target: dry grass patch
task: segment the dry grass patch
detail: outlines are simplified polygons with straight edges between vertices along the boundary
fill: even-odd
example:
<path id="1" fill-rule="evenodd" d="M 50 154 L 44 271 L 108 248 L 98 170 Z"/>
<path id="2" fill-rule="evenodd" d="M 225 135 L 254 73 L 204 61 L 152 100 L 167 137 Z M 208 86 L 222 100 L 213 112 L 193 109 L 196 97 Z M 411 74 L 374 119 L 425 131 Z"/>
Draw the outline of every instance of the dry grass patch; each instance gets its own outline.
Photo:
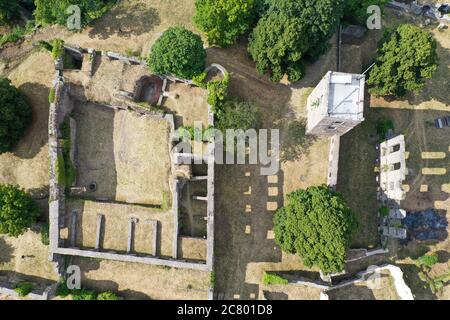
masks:
<path id="1" fill-rule="evenodd" d="M 75 257 L 71 260 L 73 264 L 80 266 L 82 273 L 82 284 L 87 287 L 100 291 L 105 291 L 109 290 L 115 292 L 127 299 L 185 300 L 191 299 L 196 300 L 206 300 L 208 296 L 210 273 L 199 271 L 155 266 L 103 260 L 105 261 Z"/>
<path id="2" fill-rule="evenodd" d="M 58 280 L 58 276 L 52 263 L 48 260 L 49 256 L 49 247 L 42 244 L 40 232 L 29 230 L 17 238 L 10 237 L 5 235 L 0 235 L 0 278 L 5 277 L 7 281 L 27 280 L 47 284 Z"/>
<path id="3" fill-rule="evenodd" d="M 17 184 L 26 189 L 39 189 L 48 185 L 48 150 L 47 146 L 48 134 L 48 110 L 49 106 L 48 99 L 49 88 L 54 75 L 53 70 L 53 62 L 51 58 L 48 54 L 41 52 L 34 52 L 23 61 L 16 69 L 9 70 L 7 76 L 11 79 L 13 84 L 21 90 L 26 96 L 33 110 L 33 123 L 19 143 L 12 152 L 5 153 L 0 155 L 0 182 Z"/>
<path id="4" fill-rule="evenodd" d="M 165 256 L 172 256 L 173 222 L 173 216 L 171 212 L 162 212 L 158 210 L 139 206 L 125 205 L 98 202 L 78 200 L 73 200 L 67 202 L 67 219 L 66 224 L 71 227 L 71 213 L 74 209 L 78 212 L 77 227 L 76 233 L 77 237 L 76 244 L 83 248 L 94 248 L 96 242 L 97 214 L 104 214 L 103 226 L 104 225 L 101 235 L 102 240 L 100 247 L 105 250 L 114 250 L 122 252 L 126 252 L 128 235 L 128 229 L 130 218 L 137 218 L 138 222 L 135 224 L 134 235 L 134 248 L 133 252 L 144 254 L 152 254 L 153 249 L 152 244 L 154 230 L 148 220 L 155 220 L 159 222 L 158 238 L 159 238 L 157 251 L 158 255 Z"/>

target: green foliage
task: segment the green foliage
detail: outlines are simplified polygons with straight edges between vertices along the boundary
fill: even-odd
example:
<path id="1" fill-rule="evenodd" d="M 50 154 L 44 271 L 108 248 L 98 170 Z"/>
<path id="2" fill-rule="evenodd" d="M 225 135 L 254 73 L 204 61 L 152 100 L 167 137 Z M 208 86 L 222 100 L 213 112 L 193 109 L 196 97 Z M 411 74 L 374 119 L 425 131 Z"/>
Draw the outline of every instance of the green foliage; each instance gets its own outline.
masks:
<path id="1" fill-rule="evenodd" d="M 250 29 L 256 9 L 254 0 L 196 0 L 195 6 L 196 8 L 194 19 L 195 24 L 201 31 L 205 32 L 208 39 L 209 44 L 223 47 L 227 47 L 233 44 L 237 38 L 245 33 Z"/>
<path id="2" fill-rule="evenodd" d="M 424 266 L 430 268 L 437 263 L 438 263 L 438 255 L 435 253 L 430 253 L 420 257 L 417 259 L 417 263 L 421 266 Z"/>
<path id="3" fill-rule="evenodd" d="M 66 179 L 65 164 L 64 157 L 60 155 L 58 155 L 56 165 L 56 174 L 59 185 L 66 186 Z"/>
<path id="4" fill-rule="evenodd" d="M 200 137 L 200 141 L 210 141 L 212 128 L 214 127 L 210 126 L 206 129 L 202 129 L 191 126 L 181 126 L 178 130 L 178 134 L 181 139 L 186 141 L 197 140 L 198 142 L 198 137 Z"/>
<path id="5" fill-rule="evenodd" d="M 81 15 L 81 27 L 85 26 L 94 20 L 99 18 L 113 6 L 115 2 L 114 0 L 39 0 L 35 0 L 36 9 L 34 13 L 37 22 L 42 25 L 57 24 L 65 26 L 67 25 L 68 18 L 74 13 L 70 12 L 66 12 L 70 5 L 75 4 L 79 6 Z"/>
<path id="6" fill-rule="evenodd" d="M 48 99 L 50 104 L 52 104 L 54 102 L 55 98 L 56 91 L 55 88 L 51 88 L 49 92 L 49 94 Z"/>
<path id="7" fill-rule="evenodd" d="M 20 297 L 26 297 L 33 289 L 33 284 L 28 282 L 20 282 L 16 284 L 14 290 Z"/>
<path id="8" fill-rule="evenodd" d="M 53 46 L 49 42 L 41 40 L 42 41 L 38 41 L 36 45 L 37 45 L 37 47 L 44 49 L 50 52 L 52 52 Z"/>
<path id="9" fill-rule="evenodd" d="M 328 273 L 341 272 L 345 266 L 346 253 L 358 224 L 355 215 L 347 205 L 341 195 L 335 192 L 328 187 L 324 185 L 309 188 L 305 190 L 298 190 L 288 195 L 286 206 L 278 210 L 274 218 L 275 241 L 283 251 L 301 256 L 307 267 L 317 266 L 324 272 Z"/>
<path id="10" fill-rule="evenodd" d="M 288 280 L 279 275 L 267 272 L 264 272 L 263 274 L 263 278 L 262 280 L 263 284 L 268 285 L 285 285 L 289 283 Z"/>
<path id="11" fill-rule="evenodd" d="M 61 57 L 64 52 L 64 41 L 61 39 L 55 39 L 51 41 L 52 49 L 52 56 L 54 60 L 56 60 L 60 57 Z"/>
<path id="12" fill-rule="evenodd" d="M 383 217 L 387 217 L 389 215 L 389 211 L 390 211 L 388 207 L 386 206 L 382 206 L 379 210 L 380 216 Z"/>
<path id="13" fill-rule="evenodd" d="M 409 91 L 418 93 L 425 87 L 425 80 L 431 78 L 438 66 L 438 59 L 436 51 L 436 42 L 430 33 L 416 26 L 409 24 L 403 24 L 395 29 L 386 31 L 378 50 L 379 55 L 377 59 L 377 63 L 371 71 L 369 75 L 368 83 L 371 87 L 369 93 L 379 96 L 393 95 L 400 97 Z"/>
<path id="14" fill-rule="evenodd" d="M 377 132 L 379 136 L 382 140 L 385 140 L 387 137 L 389 130 L 394 130 L 394 125 L 391 119 L 384 119 L 383 120 L 379 120 L 377 123 Z"/>
<path id="15" fill-rule="evenodd" d="M 62 158 L 60 155 L 57 160 L 57 175 L 59 183 L 67 187 L 72 186 L 76 179 L 76 169 L 70 158 L 71 141 L 70 132 L 70 123 L 67 119 L 60 125 L 60 132 L 62 137 L 61 142 L 63 152 L 62 153 Z M 62 168 L 62 170 L 59 169 Z"/>
<path id="16" fill-rule="evenodd" d="M 205 66 L 206 52 L 203 46 L 202 40 L 200 36 L 182 27 L 171 27 L 165 31 L 152 47 L 151 52 L 148 58 L 148 64 L 153 72 L 159 74 L 173 74 L 178 77 L 186 79 L 191 79 L 202 72 Z"/>
<path id="17" fill-rule="evenodd" d="M 369 17 L 371 14 L 367 14 L 367 7 L 374 5 L 379 6 L 381 10 L 383 15 L 384 10 L 384 6 L 390 1 L 388 0 L 345 0 L 344 20 L 350 23 L 365 26 Z"/>
<path id="18" fill-rule="evenodd" d="M 49 225 L 48 223 L 41 225 L 41 240 L 42 244 L 47 245 L 49 245 Z"/>
<path id="19" fill-rule="evenodd" d="M 201 88 L 207 89 L 207 85 L 206 81 L 207 73 L 205 72 L 203 72 L 199 74 L 194 76 L 192 79 L 193 83 L 197 86 Z"/>
<path id="20" fill-rule="evenodd" d="M 120 297 L 116 294 L 110 291 L 98 293 L 96 291 L 83 288 L 79 289 L 68 289 L 66 281 L 63 277 L 59 283 L 55 294 L 56 296 L 64 298 L 70 295 L 73 300 L 120 300 Z"/>
<path id="21" fill-rule="evenodd" d="M 216 116 L 220 117 L 222 110 L 223 105 L 228 97 L 228 90 L 230 79 L 229 72 L 224 77 L 224 79 L 220 80 L 209 81 L 207 85 L 208 92 L 208 96 L 207 100 L 212 109 L 212 112 L 216 114 Z"/>
<path id="22" fill-rule="evenodd" d="M 108 291 L 107 292 L 103 292 L 98 294 L 97 299 L 98 300 L 120 300 L 120 297 L 116 294 L 112 292 Z"/>
<path id="23" fill-rule="evenodd" d="M 217 128 L 223 132 L 228 129 L 240 129 L 245 130 L 258 127 L 259 119 L 259 109 L 255 106 L 247 102 L 240 101 L 234 100 L 227 100 L 223 105 L 220 115 L 217 119 Z"/>
<path id="24" fill-rule="evenodd" d="M 0 0 L 0 25 L 5 24 L 11 24 L 12 20 L 16 19 L 19 15 L 19 3 L 15 0 Z"/>
<path id="25" fill-rule="evenodd" d="M 34 28 L 34 23 L 33 21 L 29 21 L 25 27 L 20 26 L 16 26 L 9 32 L 0 36 L 0 48 L 4 46 L 5 44 L 10 43 L 14 43 L 23 39 L 24 39 L 25 35 L 32 33 Z"/>
<path id="26" fill-rule="evenodd" d="M 23 136 L 27 127 L 31 124 L 32 118 L 32 110 L 23 94 L 15 87 L 11 83 L 9 79 L 4 78 L 0 78 L 0 154 L 11 150 L 19 141 Z"/>
<path id="27" fill-rule="evenodd" d="M 97 294 L 95 291 L 91 290 L 83 289 L 83 288 L 79 290 L 71 290 L 72 299 L 75 300 L 96 300 L 97 298 Z"/>
<path id="28" fill-rule="evenodd" d="M 66 281 L 63 277 L 59 282 L 55 293 L 56 296 L 64 298 L 68 296 L 71 292 L 71 291 L 72 290 L 68 289 Z"/>
<path id="29" fill-rule="evenodd" d="M 268 11 L 259 21 L 250 38 L 248 51 L 256 63 L 258 72 L 262 74 L 269 72 L 272 81 L 277 82 L 281 80 L 286 73 L 290 81 L 293 82 L 302 79 L 304 72 L 304 58 L 315 59 L 328 48 L 328 41 L 336 29 L 338 23 L 343 14 L 344 0 L 322 0 L 318 1 L 302 0 L 267 0 Z"/>
<path id="30" fill-rule="evenodd" d="M 215 287 L 216 279 L 216 275 L 214 271 L 210 273 L 210 287 L 214 288 Z"/>
<path id="31" fill-rule="evenodd" d="M 17 237 L 24 233 L 26 229 L 35 223 L 40 214 L 38 206 L 32 197 L 22 189 L 16 186 L 7 184 L 8 185 L 0 185 L 0 234 L 7 234 L 14 237 Z"/>

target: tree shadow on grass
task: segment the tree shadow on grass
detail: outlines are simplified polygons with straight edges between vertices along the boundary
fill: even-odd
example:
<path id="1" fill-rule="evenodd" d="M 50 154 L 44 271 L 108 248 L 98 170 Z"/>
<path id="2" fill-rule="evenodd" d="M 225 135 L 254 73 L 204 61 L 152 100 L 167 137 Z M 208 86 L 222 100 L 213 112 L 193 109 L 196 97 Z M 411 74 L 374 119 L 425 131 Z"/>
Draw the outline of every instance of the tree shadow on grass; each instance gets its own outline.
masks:
<path id="1" fill-rule="evenodd" d="M 306 119 L 298 119 L 300 120 L 295 120 L 287 124 L 287 137 L 282 144 L 281 149 L 281 157 L 280 159 L 282 162 L 298 160 L 301 156 L 307 153 L 309 148 L 314 142 L 316 139 L 316 137 L 306 135 Z"/>
<path id="2" fill-rule="evenodd" d="M 13 247 L 6 242 L 4 238 L 0 237 L 0 265 L 11 261 L 13 257 Z"/>
<path id="3" fill-rule="evenodd" d="M 114 35 L 117 35 L 124 38 L 128 38 L 132 36 L 137 36 L 150 31 L 161 22 L 158 11 L 154 8 L 149 7 L 143 3 L 133 3 L 125 5 L 120 4 L 112 9 L 95 23 L 93 27 L 89 32 L 89 36 L 93 38 L 97 37 L 101 39 L 106 39 Z"/>
<path id="4" fill-rule="evenodd" d="M 401 268 L 404 274 L 404 279 L 406 283 L 410 288 L 416 300 L 434 300 L 437 298 L 435 294 L 433 294 L 430 288 L 425 281 L 420 278 L 419 274 L 421 271 L 421 269 L 415 265 L 411 264 L 399 264 L 398 266 Z"/>
<path id="5" fill-rule="evenodd" d="M 40 152 L 41 148 L 48 143 L 48 128 L 49 106 L 48 98 L 49 88 L 37 83 L 25 83 L 19 87 L 19 90 L 24 93 L 30 106 L 31 106 L 33 113 L 33 118 L 31 123 L 18 143 L 14 148 L 13 153 L 18 157 L 22 159 L 32 159 Z"/>

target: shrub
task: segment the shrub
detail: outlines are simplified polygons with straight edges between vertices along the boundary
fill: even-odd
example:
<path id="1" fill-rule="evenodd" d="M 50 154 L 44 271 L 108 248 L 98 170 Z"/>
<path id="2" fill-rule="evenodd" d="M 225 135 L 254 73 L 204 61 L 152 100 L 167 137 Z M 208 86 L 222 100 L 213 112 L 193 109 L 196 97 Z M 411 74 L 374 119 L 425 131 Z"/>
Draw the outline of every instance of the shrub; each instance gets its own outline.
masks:
<path id="1" fill-rule="evenodd" d="M 22 189 L 16 186 L 6 184 L 8 185 L 0 185 L 0 234 L 7 234 L 14 237 L 21 235 L 24 231 L 34 223 L 35 223 L 40 214 L 38 206 L 32 197 Z"/>
<path id="2" fill-rule="evenodd" d="M 390 130 L 394 131 L 394 125 L 392 121 L 393 120 L 386 119 L 384 120 L 379 120 L 377 123 L 377 132 L 381 140 L 385 140 L 387 137 Z"/>
<path id="3" fill-rule="evenodd" d="M 63 55 L 65 49 L 64 48 L 64 41 L 60 39 L 55 39 L 51 41 L 52 49 L 52 56 L 54 60 L 56 60 Z"/>
<path id="4" fill-rule="evenodd" d="M 116 294 L 112 292 L 108 291 L 107 292 L 103 292 L 98 294 L 97 299 L 98 300 L 120 300 L 120 297 Z"/>
<path id="5" fill-rule="evenodd" d="M 16 293 L 17 292 L 20 297 L 24 297 L 28 295 L 33 289 L 34 285 L 28 282 L 20 282 L 16 284 L 14 289 Z"/>
<path id="6" fill-rule="evenodd" d="M 46 223 L 41 226 L 41 240 L 42 244 L 47 245 L 49 245 L 49 224 Z"/>
<path id="7" fill-rule="evenodd" d="M 263 278 L 262 280 L 264 285 L 285 285 L 289 283 L 288 280 L 279 275 L 271 273 L 265 272 L 263 274 Z"/>
<path id="8" fill-rule="evenodd" d="M 25 131 L 31 123 L 32 119 L 32 110 L 23 94 L 15 87 L 11 83 L 9 79 L 4 78 L 0 78 L 0 154 L 12 150 L 12 149 L 24 135 Z"/>
<path id="9" fill-rule="evenodd" d="M 182 27 L 171 27 L 165 31 L 152 47 L 151 52 L 148 58 L 148 64 L 153 72 L 159 74 L 173 74 L 178 77 L 186 79 L 191 79 L 196 75 L 200 74 L 203 70 L 205 65 L 206 53 L 200 36 Z"/>
<path id="10" fill-rule="evenodd" d="M 75 300 L 96 300 L 97 298 L 97 294 L 95 291 L 91 290 L 83 289 L 83 288 L 79 290 L 71 290 L 72 299 Z"/>
<path id="11" fill-rule="evenodd" d="M 418 258 L 417 261 L 419 265 L 427 267 L 431 267 L 437 263 L 438 263 L 438 255 L 435 253 L 429 253 Z"/>
<path id="12" fill-rule="evenodd" d="M 9 32 L 0 36 L 0 47 L 3 47 L 5 44 L 10 43 L 15 43 L 23 39 L 26 34 L 26 30 L 20 26 L 16 26 Z"/>
<path id="13" fill-rule="evenodd" d="M 382 206 L 379 210 L 380 216 L 382 217 L 386 217 L 388 216 L 390 211 L 388 207 L 386 206 Z"/>
<path id="14" fill-rule="evenodd" d="M 374 67 L 370 72 L 368 81 L 370 93 L 379 96 L 384 96 L 391 95 L 399 97 L 405 95 L 407 91 L 418 93 L 424 88 L 426 79 L 430 79 L 438 67 L 438 59 L 436 51 L 436 42 L 430 33 L 416 26 L 409 24 L 403 24 L 395 29 L 386 31 L 378 50 L 379 54 Z"/>
<path id="15" fill-rule="evenodd" d="M 327 186 L 323 185 L 295 191 L 287 196 L 287 205 L 279 209 L 274 216 L 274 224 L 275 240 L 284 252 L 299 255 L 307 267 L 317 266 L 325 273 L 341 272 L 345 268 L 346 254 L 357 226 L 356 216 L 347 205 L 340 194 L 335 192 Z"/>
<path id="16" fill-rule="evenodd" d="M 208 96 L 207 100 L 209 105 L 212 107 L 212 110 L 219 118 L 222 111 L 222 107 L 228 97 L 228 90 L 230 79 L 229 73 L 227 73 L 224 78 L 225 79 L 220 80 L 216 80 L 208 82 L 207 86 L 208 92 Z"/>
<path id="17" fill-rule="evenodd" d="M 210 273 L 210 287 L 214 288 L 215 287 L 216 279 L 216 275 L 214 271 Z"/>
<path id="18" fill-rule="evenodd" d="M 196 0 L 195 4 L 196 10 L 194 18 L 195 25 L 202 31 L 205 32 L 210 44 L 225 47 L 232 45 L 236 40 L 240 36 L 247 32 L 250 28 L 256 8 L 254 0 Z"/>
<path id="19" fill-rule="evenodd" d="M 197 86 L 201 88 L 207 89 L 207 85 L 206 81 L 207 73 L 205 72 L 203 72 L 199 74 L 194 76 L 192 79 L 193 83 Z"/>
<path id="20" fill-rule="evenodd" d="M 63 277 L 59 282 L 55 293 L 56 296 L 64 298 L 71 294 L 71 290 L 69 289 L 68 289 L 66 281 Z"/>

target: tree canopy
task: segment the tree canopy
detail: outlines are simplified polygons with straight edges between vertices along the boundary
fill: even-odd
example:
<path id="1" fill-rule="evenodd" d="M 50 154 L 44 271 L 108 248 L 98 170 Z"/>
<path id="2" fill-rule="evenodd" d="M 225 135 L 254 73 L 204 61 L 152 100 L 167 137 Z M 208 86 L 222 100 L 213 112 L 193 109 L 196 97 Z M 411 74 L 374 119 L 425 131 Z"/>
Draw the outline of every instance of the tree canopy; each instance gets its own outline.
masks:
<path id="1" fill-rule="evenodd" d="M 0 25 L 3 24 L 7 24 L 11 22 L 11 20 L 12 20 L 18 16 L 19 9 L 19 5 L 17 1 L 18 0 L 0 0 Z"/>
<path id="2" fill-rule="evenodd" d="M 256 8 L 254 0 L 196 0 L 195 6 L 196 8 L 194 19 L 195 24 L 201 31 L 205 32 L 208 39 L 209 44 L 224 47 L 232 45 L 238 37 L 246 33 L 249 29 L 253 21 Z"/>
<path id="3" fill-rule="evenodd" d="M 39 209 L 35 201 L 25 191 L 14 185 L 0 185 L 0 234 L 7 234 L 14 237 L 21 235 L 24 231 L 34 223 L 35 223 L 39 215 Z"/>
<path id="4" fill-rule="evenodd" d="M 369 18 L 370 14 L 367 13 L 367 8 L 372 5 L 379 6 L 383 13 L 384 6 L 388 3 L 388 0 L 346 0 L 345 2 L 344 19 L 349 22 L 354 23 L 361 25 L 366 25 L 367 19 Z"/>
<path id="5" fill-rule="evenodd" d="M 438 66 L 438 59 L 436 51 L 436 43 L 431 34 L 416 26 L 409 24 L 404 24 L 394 29 L 386 32 L 380 44 L 378 51 L 379 55 L 374 66 L 369 75 L 368 83 L 371 87 L 368 92 L 380 96 L 393 95 L 401 97 L 409 91 L 414 92 L 419 92 L 425 87 L 425 80 L 431 78 Z"/>
<path id="6" fill-rule="evenodd" d="M 301 256 L 305 265 L 309 267 L 316 266 L 326 273 L 340 272 L 344 269 L 347 249 L 349 248 L 353 234 L 357 227 L 356 216 L 346 204 L 341 195 L 333 191 L 325 185 L 307 188 L 306 190 L 298 190 L 288 195 L 286 206 L 278 210 L 274 218 L 275 242 L 281 247 L 283 251 Z"/>
<path id="7" fill-rule="evenodd" d="M 11 83 L 9 79 L 4 78 L 0 78 L 0 154 L 11 150 L 22 137 L 25 131 L 32 121 L 32 110 L 26 100 L 24 95 L 16 88 Z"/>
<path id="8" fill-rule="evenodd" d="M 36 9 L 34 13 L 37 22 L 44 25 L 51 24 L 67 25 L 67 19 L 72 14 L 65 11 L 72 5 L 76 5 L 80 8 L 81 20 L 81 26 L 85 26 L 92 21 L 100 17 L 111 8 L 114 3 L 112 0 L 79 0 L 75 1 L 71 0 L 35 0 Z"/>
<path id="9" fill-rule="evenodd" d="M 338 23 L 343 14 L 344 0 L 287 0 L 283 1 L 273 0 L 265 1 L 269 7 L 268 11 L 259 21 L 250 37 L 249 52 L 255 62 L 260 73 L 270 73 L 272 81 L 278 82 L 286 73 L 291 81 L 297 81 L 303 77 L 304 58 L 315 59 L 327 49 L 329 39 L 335 31 Z"/>
<path id="10" fill-rule="evenodd" d="M 206 55 L 202 40 L 200 36 L 182 27 L 171 27 L 165 31 L 152 47 L 151 52 L 148 58 L 148 63 L 152 71 L 158 74 L 173 74 L 179 77 L 187 79 L 191 79 L 196 75 L 200 74 L 204 70 Z"/>

